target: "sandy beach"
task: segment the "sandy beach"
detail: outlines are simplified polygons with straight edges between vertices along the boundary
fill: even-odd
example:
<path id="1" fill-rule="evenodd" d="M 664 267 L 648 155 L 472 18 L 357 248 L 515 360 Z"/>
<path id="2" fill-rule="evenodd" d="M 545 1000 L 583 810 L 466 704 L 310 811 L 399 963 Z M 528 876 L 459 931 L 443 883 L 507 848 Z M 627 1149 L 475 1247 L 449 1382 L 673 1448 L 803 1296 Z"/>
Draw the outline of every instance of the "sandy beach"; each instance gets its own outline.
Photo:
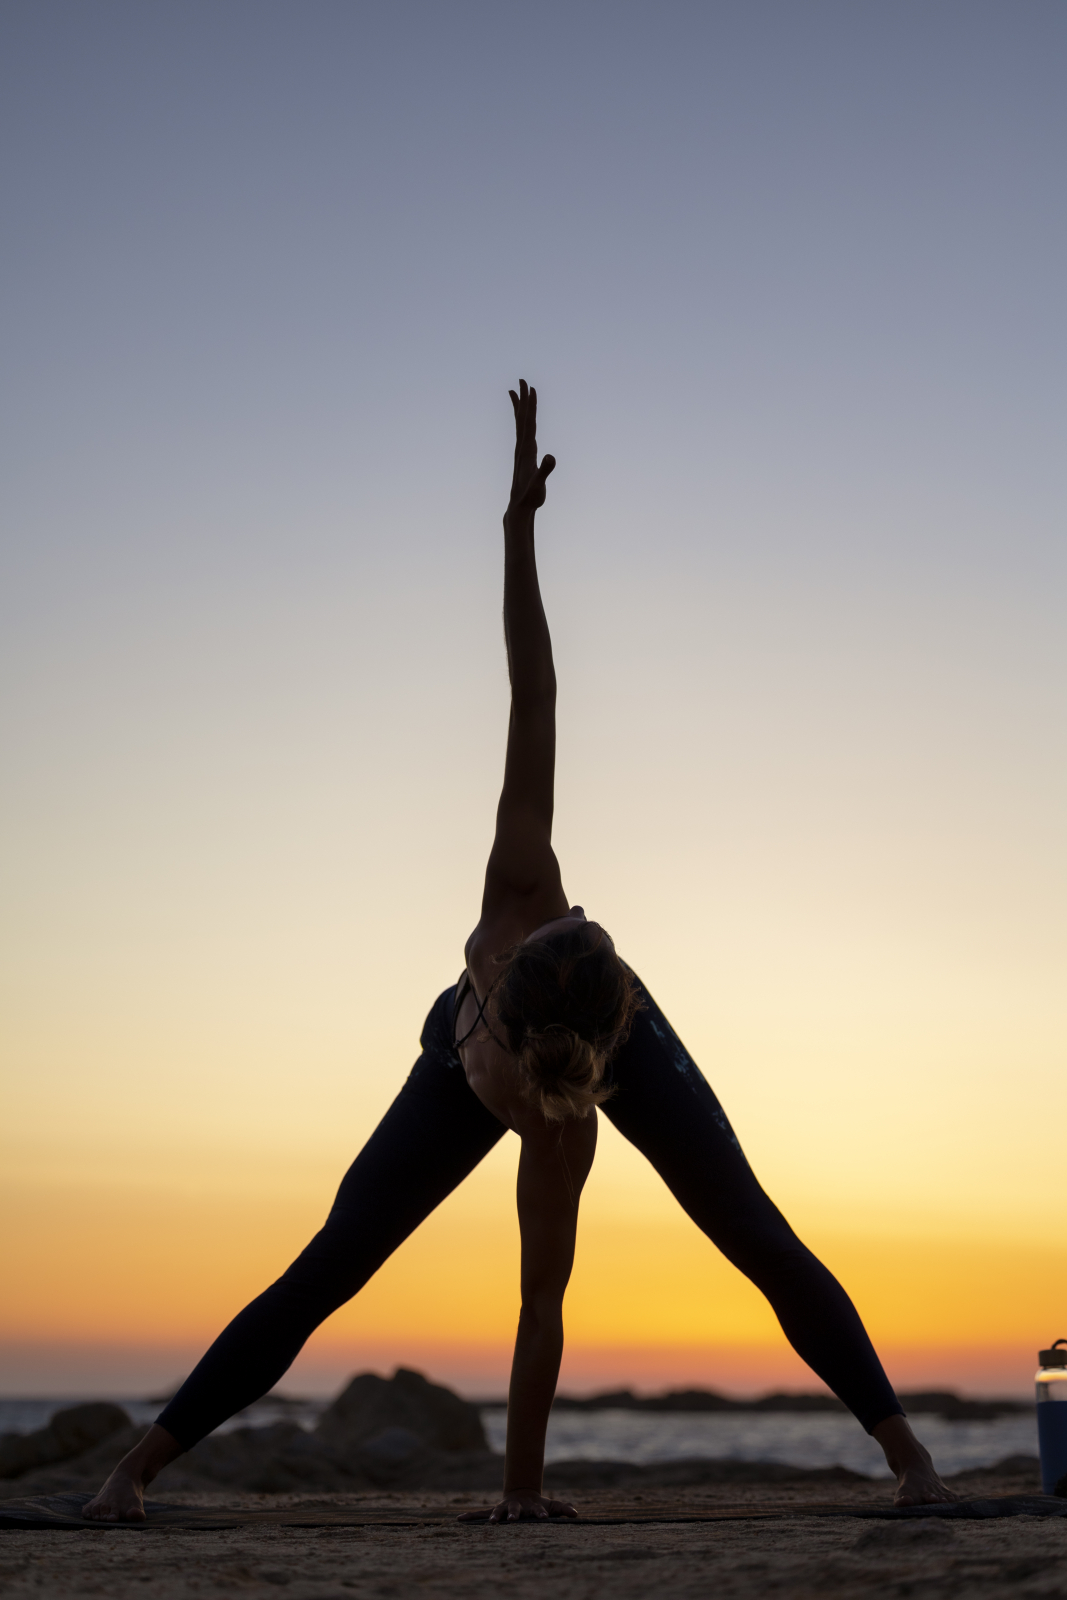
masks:
<path id="1" fill-rule="evenodd" d="M 657 1593 L 732 1596 L 914 1596 L 1067 1597 L 1067 1528 L 1063 1520 L 1024 1516 L 978 1521 L 883 1521 L 804 1514 L 805 1505 L 868 1507 L 888 1504 L 887 1486 L 799 1473 L 788 1484 L 779 1477 L 698 1486 L 586 1493 L 579 1500 L 584 1519 L 576 1524 L 493 1526 L 459 1524 L 457 1515 L 483 1501 L 475 1493 L 405 1492 L 298 1496 L 199 1491 L 166 1494 L 167 1503 L 323 1515 L 350 1514 L 352 1526 L 308 1527 L 255 1526 L 216 1531 L 87 1527 L 84 1531 L 7 1532 L 0 1536 L 0 1584 L 6 1598 L 99 1595 L 176 1600 L 222 1593 L 266 1598 L 283 1590 L 295 1600 L 347 1600 L 356 1596 L 486 1597 L 628 1597 Z M 1021 1461 L 1007 1470 L 959 1474 L 954 1487 L 969 1497 L 1038 1493 L 1035 1470 Z M 743 1513 L 772 1507 L 776 1515 L 754 1519 Z M 710 1520 L 658 1521 L 683 1516 Z"/>

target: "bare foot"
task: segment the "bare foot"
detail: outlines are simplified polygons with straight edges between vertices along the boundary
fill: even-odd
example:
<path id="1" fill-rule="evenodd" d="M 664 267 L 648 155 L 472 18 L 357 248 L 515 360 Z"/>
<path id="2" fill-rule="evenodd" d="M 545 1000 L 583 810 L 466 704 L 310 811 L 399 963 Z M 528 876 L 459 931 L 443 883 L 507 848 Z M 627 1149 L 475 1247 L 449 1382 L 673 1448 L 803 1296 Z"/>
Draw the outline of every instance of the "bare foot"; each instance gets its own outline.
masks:
<path id="1" fill-rule="evenodd" d="M 111 1522 L 131 1521 L 142 1522 L 146 1520 L 143 1502 L 144 1484 L 140 1477 L 132 1474 L 121 1464 L 110 1475 L 101 1489 L 83 1508 L 82 1516 L 87 1519 Z"/>
<path id="2" fill-rule="evenodd" d="M 900 1472 L 893 1502 L 899 1507 L 953 1502 L 959 1499 L 958 1494 L 943 1483 L 928 1456 L 926 1461 L 907 1468 Z"/>
<path id="3" fill-rule="evenodd" d="M 943 1483 L 935 1469 L 930 1454 L 920 1442 L 903 1416 L 896 1415 L 886 1419 L 873 1430 L 873 1435 L 883 1448 L 888 1465 L 897 1477 L 897 1486 L 894 1496 L 894 1504 L 901 1507 L 954 1502 L 960 1497 Z"/>
<path id="4" fill-rule="evenodd" d="M 182 1453 L 182 1448 L 170 1433 L 157 1424 L 153 1424 L 143 1439 L 120 1461 L 96 1496 L 85 1505 L 81 1514 L 86 1519 L 107 1522 L 144 1522 L 146 1518 L 143 1502 L 144 1489 L 162 1469 Z"/>

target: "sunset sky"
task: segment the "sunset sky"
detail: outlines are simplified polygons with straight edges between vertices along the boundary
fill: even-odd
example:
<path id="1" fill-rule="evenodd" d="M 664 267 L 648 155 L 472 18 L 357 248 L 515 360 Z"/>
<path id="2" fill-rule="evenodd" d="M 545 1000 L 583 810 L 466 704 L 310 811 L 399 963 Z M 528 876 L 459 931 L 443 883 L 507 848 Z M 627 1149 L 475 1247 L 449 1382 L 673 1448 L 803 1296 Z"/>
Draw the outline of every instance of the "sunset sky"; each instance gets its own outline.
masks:
<path id="1" fill-rule="evenodd" d="M 508 693 L 499 612 L 514 383 L 538 385 L 541 447 L 559 459 L 537 538 L 559 681 L 556 844 L 567 892 L 609 928 L 717 1089 L 762 1183 L 851 1291 L 896 1382 L 1024 1393 L 1038 1347 L 1067 1332 L 1062 1130 L 1067 1093 L 1064 447 L 1067 12 L 1058 0 L 773 0 L 551 4 L 237 0 L 10 0 L 0 27 L 2 242 L 2 1025 L 0 1393 L 137 1395 L 171 1385 L 239 1306 L 281 1271 L 323 1219 L 340 1176 L 404 1080 L 430 1003 L 457 975 L 477 910 L 502 768 Z M 604 1122 L 568 1302 L 563 1386 L 814 1387 L 761 1298 L 684 1218 L 651 1169 Z M 330 1391 L 352 1370 L 411 1364 L 472 1394 L 502 1391 L 519 1300 L 513 1136 L 315 1339 L 286 1380 L 292 1392 Z"/>

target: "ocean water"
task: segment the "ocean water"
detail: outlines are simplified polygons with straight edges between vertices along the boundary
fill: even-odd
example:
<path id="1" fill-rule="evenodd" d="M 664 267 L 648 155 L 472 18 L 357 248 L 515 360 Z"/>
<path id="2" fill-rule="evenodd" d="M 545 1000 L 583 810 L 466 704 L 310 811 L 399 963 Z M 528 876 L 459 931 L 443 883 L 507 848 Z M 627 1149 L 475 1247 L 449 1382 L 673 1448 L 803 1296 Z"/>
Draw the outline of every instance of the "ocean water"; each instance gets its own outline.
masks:
<path id="1" fill-rule="evenodd" d="M 791 1414 L 787 1413 L 665 1413 L 607 1410 L 595 1412 L 555 1412 L 550 1419 L 546 1447 L 546 1462 L 568 1459 L 609 1459 L 646 1463 L 691 1458 L 771 1462 L 804 1467 L 843 1466 L 874 1477 L 888 1475 L 881 1449 L 850 1416 L 836 1413 Z M 947 1473 L 992 1464 L 1011 1455 L 1037 1455 L 1037 1428 L 1034 1414 L 1009 1415 L 984 1422 L 948 1422 L 931 1414 L 912 1418 L 915 1431 L 930 1450 L 940 1471 Z M 503 1449 L 507 1412 L 502 1408 L 486 1408 L 482 1413 L 492 1446 Z"/>
<path id="2" fill-rule="evenodd" d="M 591 1412 L 559 1411 L 550 1416 L 545 1460 L 606 1459 L 645 1463 L 692 1458 L 772 1462 L 801 1467 L 842 1466 L 873 1476 L 887 1476 L 881 1450 L 850 1416 L 836 1413 L 665 1413 L 608 1410 Z M 943 1473 L 992 1464 L 1011 1455 L 1038 1455 L 1036 1415 L 1028 1413 L 979 1422 L 949 1422 L 932 1415 L 918 1415 L 912 1423 Z M 284 1418 L 313 1428 L 327 1401 L 281 1401 L 266 1399 L 224 1424 L 220 1433 L 244 1426 L 265 1426 Z M 55 1410 L 78 1401 L 0 1400 L 0 1432 L 26 1432 L 44 1425 Z M 483 1407 L 482 1414 L 492 1448 L 503 1451 L 506 1423 L 504 1406 Z M 122 1401 L 133 1421 L 147 1424 L 159 1413 L 159 1402 Z"/>

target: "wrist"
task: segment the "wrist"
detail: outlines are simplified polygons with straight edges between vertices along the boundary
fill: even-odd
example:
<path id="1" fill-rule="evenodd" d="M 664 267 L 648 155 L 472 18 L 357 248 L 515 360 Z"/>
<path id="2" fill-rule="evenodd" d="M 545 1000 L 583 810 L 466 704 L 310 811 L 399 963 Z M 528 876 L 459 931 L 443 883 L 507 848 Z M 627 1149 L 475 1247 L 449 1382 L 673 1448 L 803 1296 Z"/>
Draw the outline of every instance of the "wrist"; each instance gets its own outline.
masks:
<path id="1" fill-rule="evenodd" d="M 520 503 L 511 502 L 505 512 L 503 519 L 503 525 L 506 532 L 524 532 L 533 530 L 535 515 L 535 510 Z"/>

